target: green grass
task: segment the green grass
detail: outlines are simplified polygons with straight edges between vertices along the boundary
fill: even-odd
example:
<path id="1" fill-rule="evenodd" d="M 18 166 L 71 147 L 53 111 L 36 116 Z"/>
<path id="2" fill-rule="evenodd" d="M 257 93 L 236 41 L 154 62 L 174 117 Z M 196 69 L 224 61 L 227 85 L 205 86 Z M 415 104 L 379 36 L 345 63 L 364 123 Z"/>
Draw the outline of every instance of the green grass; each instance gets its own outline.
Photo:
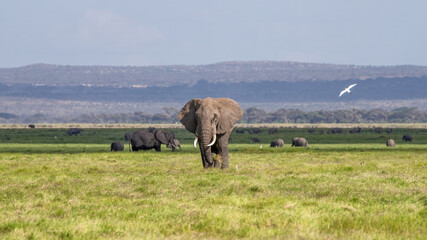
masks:
<path id="1" fill-rule="evenodd" d="M 427 129 L 419 128 L 394 128 L 391 134 L 386 133 L 385 131 L 381 134 L 374 133 L 373 128 L 363 128 L 362 133 L 354 134 L 349 134 L 349 128 L 344 129 L 344 134 L 326 134 L 330 128 L 316 128 L 315 134 L 308 134 L 307 128 L 296 128 L 291 127 L 287 128 L 279 128 L 279 134 L 268 134 L 268 128 L 261 128 L 261 134 L 247 134 L 248 128 L 238 128 L 246 130 L 246 134 L 237 134 L 235 129 L 231 135 L 232 143 L 250 143 L 251 138 L 255 137 L 260 139 L 262 144 L 268 144 L 273 140 L 277 138 L 282 138 L 285 142 L 289 146 L 293 137 L 305 137 L 309 142 L 309 144 L 324 144 L 329 143 L 333 144 L 342 143 L 348 144 L 355 143 L 378 143 L 385 144 L 386 140 L 390 138 L 394 139 L 397 145 L 402 144 L 402 136 L 410 133 L 413 137 L 413 144 L 427 144 Z M 82 134 L 78 136 L 67 136 L 67 128 L 47 128 L 25 129 L 0 129 L 0 143 L 44 143 L 61 144 L 76 143 L 85 144 L 111 144 L 111 142 L 119 140 L 124 141 L 124 134 L 141 128 L 90 128 L 84 129 Z M 170 131 L 174 132 L 176 137 L 183 143 L 192 144 L 195 135 L 182 128 L 181 129 L 171 128 Z M 320 134 L 323 129 L 324 133 Z"/>
<path id="2" fill-rule="evenodd" d="M 159 153 L 153 151 L 111 153 L 106 139 L 101 141 L 107 143 L 34 143 L 29 143 L 23 134 L 20 138 L 24 143 L 0 143 L 0 239 L 202 239 L 421 239 L 425 239 L 427 232 L 427 146 L 423 144 L 398 144 L 396 148 L 386 148 L 384 143 L 372 143 L 371 135 L 367 133 L 363 139 L 368 143 L 334 144 L 323 144 L 311 143 L 309 149 L 299 148 L 269 148 L 269 143 L 255 144 L 230 144 L 230 169 L 224 171 L 216 169 L 203 170 L 200 155 L 190 144 L 184 144 L 182 151 L 172 152 L 168 149 Z M 108 137 L 108 133 L 101 131 L 98 136 Z"/>

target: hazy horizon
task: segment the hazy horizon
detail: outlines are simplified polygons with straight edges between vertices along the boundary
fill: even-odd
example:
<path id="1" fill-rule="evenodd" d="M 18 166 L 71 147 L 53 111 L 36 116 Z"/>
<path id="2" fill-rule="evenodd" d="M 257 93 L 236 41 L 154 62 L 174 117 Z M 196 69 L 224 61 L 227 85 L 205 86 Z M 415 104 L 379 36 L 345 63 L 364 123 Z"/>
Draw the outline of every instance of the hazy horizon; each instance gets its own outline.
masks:
<path id="1" fill-rule="evenodd" d="M 427 30 L 422 26 L 427 20 L 424 10 L 427 6 L 426 1 L 340 1 L 336 0 L 316 1 L 220 1 L 188 0 L 172 2 L 168 1 L 132 1 L 120 2 L 109 0 L 98 0 L 63 2 L 48 0 L 22 1 L 0 1 L 0 68 L 19 67 L 39 63 L 67 65 L 144 66 L 171 65 L 203 65 L 233 61 L 285 61 L 353 65 L 373 65 L 378 66 L 401 65 L 427 66 L 427 49 L 424 44 L 427 40 Z"/>

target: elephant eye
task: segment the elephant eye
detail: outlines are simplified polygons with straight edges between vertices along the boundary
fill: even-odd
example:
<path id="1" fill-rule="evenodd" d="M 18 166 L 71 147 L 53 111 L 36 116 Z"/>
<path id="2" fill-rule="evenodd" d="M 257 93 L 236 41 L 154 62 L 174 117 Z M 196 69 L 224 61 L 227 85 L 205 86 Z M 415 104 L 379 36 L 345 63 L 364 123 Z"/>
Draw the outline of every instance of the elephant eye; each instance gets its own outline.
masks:
<path id="1" fill-rule="evenodd" d="M 217 113 L 216 115 L 215 113 L 214 116 L 211 121 L 211 123 L 213 123 L 217 121 L 218 117 Z"/>

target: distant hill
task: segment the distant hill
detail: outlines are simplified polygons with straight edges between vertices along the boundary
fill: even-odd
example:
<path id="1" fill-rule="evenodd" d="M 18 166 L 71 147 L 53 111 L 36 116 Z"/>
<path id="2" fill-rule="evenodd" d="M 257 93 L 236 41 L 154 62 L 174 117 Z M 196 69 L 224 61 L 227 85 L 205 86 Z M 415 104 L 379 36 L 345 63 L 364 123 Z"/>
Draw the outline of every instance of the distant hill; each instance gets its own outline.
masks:
<path id="1" fill-rule="evenodd" d="M 101 86 L 44 86 L 25 84 L 16 84 L 12 85 L 0 84 L 0 97 L 22 97 L 43 99 L 104 102 L 185 102 L 193 98 L 220 97 L 228 97 L 240 102 L 264 103 L 269 102 L 289 102 L 293 103 L 304 102 L 346 102 L 360 100 L 398 100 L 421 99 L 427 98 L 427 77 L 416 78 L 412 77 L 403 78 L 382 78 L 363 80 L 354 79 L 337 81 L 309 81 L 291 82 L 269 81 L 228 83 L 211 83 L 203 79 L 192 85 L 178 85 L 166 87 L 123 87 Z M 338 99 L 338 93 L 353 82 L 359 84 L 352 89 L 352 94 L 346 94 Z"/>
<path id="2" fill-rule="evenodd" d="M 159 113 L 172 108 L 177 111 L 189 100 L 193 98 L 218 97 L 229 97 L 237 101 L 243 108 L 256 107 L 271 111 L 281 108 L 293 109 L 298 108 L 304 111 L 358 108 L 371 109 L 375 108 L 390 109 L 401 107 L 427 109 L 427 67 L 406 65 L 402 66 L 363 66 L 264 61 L 256 62 L 226 62 L 207 65 L 175 66 L 118 67 L 110 66 L 67 66 L 43 64 L 36 64 L 24 67 L 0 69 L 0 111 L 2 119 L 14 119 L 14 115 L 29 115 L 39 114 L 53 116 L 76 116 L 80 114 L 138 112 Z M 338 93 L 352 83 L 358 83 L 351 93 L 338 98 Z"/>
<path id="3" fill-rule="evenodd" d="M 158 66 L 70 66 L 43 64 L 37 64 L 14 68 L 0 68 L 0 83 L 8 85 L 23 84 L 30 84 L 40 86 L 46 85 L 51 86 L 99 86 L 122 87 L 167 87 L 177 85 L 193 85 L 202 79 L 212 83 L 224 82 L 231 83 L 250 83 L 267 81 L 274 82 L 328 81 L 359 80 L 382 78 L 399 78 L 414 77 L 419 78 L 427 76 L 427 67 L 410 65 L 392 66 L 367 66 L 324 64 L 278 61 L 251 61 L 249 62 L 224 62 L 206 65 L 180 65 Z"/>

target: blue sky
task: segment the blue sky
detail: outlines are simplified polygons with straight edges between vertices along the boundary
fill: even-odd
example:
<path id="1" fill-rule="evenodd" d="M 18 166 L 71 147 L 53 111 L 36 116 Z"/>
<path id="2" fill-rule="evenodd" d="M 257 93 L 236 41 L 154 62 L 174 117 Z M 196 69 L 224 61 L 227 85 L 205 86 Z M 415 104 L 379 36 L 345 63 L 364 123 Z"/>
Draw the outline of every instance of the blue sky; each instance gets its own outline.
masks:
<path id="1" fill-rule="evenodd" d="M 75 0 L 71 1 L 51 0 L 0 0 L 0 67 L 15 67 L 38 63 L 69 65 L 105 65 L 126 66 L 189 64 L 207 64 L 224 61 L 278 60 L 323 63 L 369 65 L 399 65 L 404 64 L 427 65 L 427 13 L 427 1 L 417 0 L 387 0 L 347 0 L 296 0 L 292 1 L 268 0 L 257 1 L 245 0 L 200 0 L 162 1 L 128 0 L 124 1 L 102 0 Z"/>

